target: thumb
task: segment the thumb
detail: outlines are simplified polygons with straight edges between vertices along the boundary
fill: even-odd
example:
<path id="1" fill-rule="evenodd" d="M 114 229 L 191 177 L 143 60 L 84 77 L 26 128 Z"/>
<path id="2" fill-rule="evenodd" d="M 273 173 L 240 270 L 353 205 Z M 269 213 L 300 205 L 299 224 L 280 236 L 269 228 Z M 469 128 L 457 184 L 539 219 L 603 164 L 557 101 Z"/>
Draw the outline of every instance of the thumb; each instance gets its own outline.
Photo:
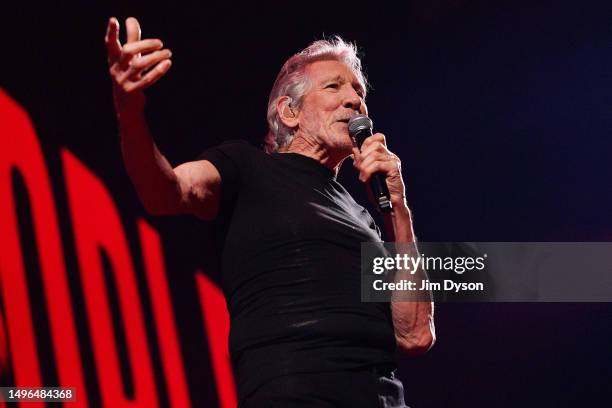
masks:
<path id="1" fill-rule="evenodd" d="M 355 164 L 361 160 L 361 154 L 358 148 L 354 147 L 352 148 L 353 156 L 353 160 Z"/>

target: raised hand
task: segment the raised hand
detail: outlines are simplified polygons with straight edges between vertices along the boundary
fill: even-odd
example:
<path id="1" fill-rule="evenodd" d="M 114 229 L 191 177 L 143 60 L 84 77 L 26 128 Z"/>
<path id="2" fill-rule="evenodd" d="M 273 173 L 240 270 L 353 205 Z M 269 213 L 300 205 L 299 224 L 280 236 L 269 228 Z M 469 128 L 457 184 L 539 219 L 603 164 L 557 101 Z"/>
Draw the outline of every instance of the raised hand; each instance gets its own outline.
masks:
<path id="1" fill-rule="evenodd" d="M 109 18 L 105 40 L 108 56 L 109 71 L 113 82 L 113 89 L 115 108 L 119 117 L 135 114 L 141 114 L 144 108 L 144 89 L 150 86 L 162 77 L 171 68 L 171 51 L 163 48 L 163 43 L 158 39 L 149 39 L 141 40 L 141 30 L 138 21 L 132 17 L 126 19 L 127 40 L 123 47 L 119 40 L 119 23 L 115 17 Z"/>
<path id="2" fill-rule="evenodd" d="M 386 182 L 391 196 L 390 198 L 394 207 L 401 205 L 405 206 L 405 188 L 401 171 L 401 160 L 387 148 L 385 136 L 381 133 L 377 133 L 372 136 L 366 138 L 362 145 L 360 150 L 355 147 L 353 148 L 354 160 L 354 166 L 359 172 L 359 180 L 365 183 L 369 181 L 373 174 L 379 172 L 383 173 L 386 177 Z"/>

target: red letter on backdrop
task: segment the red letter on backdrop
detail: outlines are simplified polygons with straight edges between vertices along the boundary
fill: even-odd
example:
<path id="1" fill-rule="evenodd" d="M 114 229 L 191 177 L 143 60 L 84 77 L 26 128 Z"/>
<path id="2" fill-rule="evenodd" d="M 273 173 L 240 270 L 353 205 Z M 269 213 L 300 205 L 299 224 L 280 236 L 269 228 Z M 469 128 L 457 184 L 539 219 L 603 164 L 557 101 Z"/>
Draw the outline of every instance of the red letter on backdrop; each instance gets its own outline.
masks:
<path id="1" fill-rule="evenodd" d="M 34 337 L 23 257 L 21 247 L 11 180 L 11 169 L 16 168 L 23 178 L 28 192 L 46 300 L 48 314 L 60 384 L 76 387 L 80 406 L 86 406 L 87 401 L 73 316 L 54 201 L 47 171 L 38 141 L 27 114 L 0 89 L 0 100 L 2 147 L 0 151 L 0 257 L 1 284 L 13 370 L 16 386 L 42 386 L 38 359 Z"/>
<path id="2" fill-rule="evenodd" d="M 235 383 L 228 350 L 229 322 L 229 318 L 224 297 L 219 288 L 214 284 L 201 272 L 196 272 L 195 276 L 198 288 L 202 310 L 203 318 L 208 336 L 209 344 L 209 348 L 215 376 L 218 395 L 222 408 L 235 408 L 237 405 Z"/>
<path id="3" fill-rule="evenodd" d="M 170 402 L 173 407 L 191 407 L 181 355 L 171 300 L 164 264 L 162 247 L 159 236 L 156 231 L 143 220 L 139 220 L 138 225 L 149 291 L 155 320 L 156 328 Z"/>
<path id="4" fill-rule="evenodd" d="M 68 151 L 63 149 L 62 158 L 78 258 L 94 353 L 103 404 L 107 407 L 156 407 L 158 403 L 151 360 L 145 330 L 140 300 L 131 257 L 122 225 L 116 208 L 103 183 Z M 128 399 L 124 393 L 109 305 L 100 250 L 106 251 L 111 264 L 116 284 L 134 387 L 134 400 Z"/>

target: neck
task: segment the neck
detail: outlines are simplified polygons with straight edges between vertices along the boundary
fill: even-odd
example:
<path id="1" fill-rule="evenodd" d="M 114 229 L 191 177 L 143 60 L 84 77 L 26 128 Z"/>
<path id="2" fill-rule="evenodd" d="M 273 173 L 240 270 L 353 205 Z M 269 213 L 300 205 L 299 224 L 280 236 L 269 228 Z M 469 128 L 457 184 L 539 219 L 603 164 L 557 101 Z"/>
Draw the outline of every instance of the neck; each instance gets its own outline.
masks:
<path id="1" fill-rule="evenodd" d="M 342 163 L 350 154 L 345 152 L 336 152 L 318 143 L 314 143 L 296 135 L 289 146 L 279 149 L 279 153 L 297 153 L 311 158 L 319 162 L 337 174 Z"/>

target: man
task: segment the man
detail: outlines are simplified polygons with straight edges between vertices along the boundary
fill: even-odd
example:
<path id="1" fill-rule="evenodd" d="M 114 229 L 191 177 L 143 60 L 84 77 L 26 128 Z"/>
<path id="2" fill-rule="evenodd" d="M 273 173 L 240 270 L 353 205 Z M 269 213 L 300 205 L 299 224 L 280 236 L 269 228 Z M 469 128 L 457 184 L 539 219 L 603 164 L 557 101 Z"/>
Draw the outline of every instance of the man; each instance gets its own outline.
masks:
<path id="1" fill-rule="evenodd" d="M 204 152 L 198 159 L 173 168 L 155 146 L 144 118 L 144 89 L 160 79 L 171 67 L 171 54 L 158 39 L 141 40 L 139 24 L 133 17 L 126 20 L 127 42 L 122 46 L 118 39 L 119 25 L 116 19 L 110 18 L 106 40 L 125 165 L 144 207 L 153 215 L 190 213 L 205 220 L 216 220 L 224 226 L 223 287 L 231 317 L 230 352 L 236 374 L 241 407 L 404 407 L 402 385 L 394 376 L 393 352 L 396 346 L 412 355 L 428 351 L 434 340 L 432 302 L 361 303 L 360 298 L 360 242 L 380 241 L 380 232 L 366 210 L 356 203 L 335 178 L 343 161 L 351 155 L 364 183 L 377 171 L 386 174 L 393 210 L 387 221 L 397 242 L 414 242 L 410 210 L 406 203 L 399 159 L 387 149 L 384 135 L 378 133 L 366 139 L 359 152 L 348 132 L 348 119 L 356 114 L 368 114 L 365 103 L 366 85 L 354 47 L 338 38 L 333 41 L 318 41 L 285 62 L 272 89 L 268 109 L 269 132 L 264 153 L 243 142 L 228 142 Z"/>

